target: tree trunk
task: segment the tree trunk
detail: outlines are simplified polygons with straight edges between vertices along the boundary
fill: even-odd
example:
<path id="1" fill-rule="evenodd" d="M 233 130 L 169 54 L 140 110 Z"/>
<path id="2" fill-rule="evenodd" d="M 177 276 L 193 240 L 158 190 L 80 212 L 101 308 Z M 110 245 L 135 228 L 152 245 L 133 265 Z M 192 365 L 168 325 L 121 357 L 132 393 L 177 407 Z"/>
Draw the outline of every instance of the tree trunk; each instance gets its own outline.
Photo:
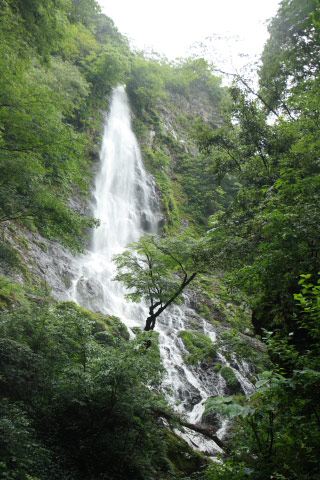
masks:
<path id="1" fill-rule="evenodd" d="M 181 425 L 203 435 L 212 440 L 226 453 L 230 452 L 227 446 L 223 441 L 218 438 L 210 429 L 200 426 L 202 425 L 197 425 L 187 422 L 182 419 L 170 414 L 171 413 L 161 410 L 154 410 L 154 413 L 161 417 L 162 417 L 169 421 L 173 420 L 177 422 Z"/>
<path id="2" fill-rule="evenodd" d="M 149 313 L 151 313 L 151 315 L 147 318 L 145 328 L 144 330 L 147 331 L 153 330 L 155 326 L 156 318 L 179 296 L 189 283 L 194 279 L 198 272 L 194 272 L 189 278 L 184 278 L 179 288 L 171 298 L 162 306 L 155 312 L 153 312 L 154 307 L 149 309 Z"/>

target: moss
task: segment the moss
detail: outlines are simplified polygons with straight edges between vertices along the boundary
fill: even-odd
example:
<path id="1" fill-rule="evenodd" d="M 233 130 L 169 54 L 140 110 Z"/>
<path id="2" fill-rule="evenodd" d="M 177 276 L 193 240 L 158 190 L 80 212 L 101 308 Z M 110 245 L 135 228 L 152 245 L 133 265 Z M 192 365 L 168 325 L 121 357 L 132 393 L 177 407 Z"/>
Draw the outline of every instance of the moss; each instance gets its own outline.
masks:
<path id="1" fill-rule="evenodd" d="M 93 313 L 89 312 L 93 317 L 95 322 L 94 331 L 95 339 L 100 343 L 112 345 L 115 343 L 115 340 L 119 340 L 121 338 L 125 340 L 129 340 L 130 336 L 127 328 L 121 321 L 118 317 L 114 316 L 110 316 L 99 313 L 92 314 Z"/>
<path id="2" fill-rule="evenodd" d="M 181 337 L 186 348 L 190 354 L 185 356 L 185 360 L 187 363 L 194 364 L 200 363 L 204 361 L 211 361 L 215 360 L 217 351 L 216 347 L 213 343 L 211 339 L 202 333 L 198 332 L 193 332 L 183 330 L 179 332 L 180 339 Z"/>
<path id="3" fill-rule="evenodd" d="M 7 245 L 3 242 L 0 242 L 0 264 L 5 273 L 9 273 L 12 270 L 19 270 L 21 265 L 20 256 L 18 252 L 13 248 L 12 247 Z"/>
<path id="4" fill-rule="evenodd" d="M 71 301 L 62 301 L 64 302 L 59 302 L 56 306 L 57 310 L 71 311 L 75 311 L 75 312 L 83 315 L 88 317 L 88 319 L 93 320 L 95 315 L 91 312 L 82 307 L 78 306 L 75 302 Z"/>
<path id="5" fill-rule="evenodd" d="M 19 224 L 23 226 L 24 227 L 26 227 L 29 231 L 33 232 L 37 232 L 38 230 L 36 226 L 32 217 L 21 217 L 23 218 L 19 219 Z"/>
<path id="6" fill-rule="evenodd" d="M 192 321 L 189 323 L 190 329 L 194 330 L 198 330 L 199 326 L 199 325 L 196 321 Z"/>
<path id="7" fill-rule="evenodd" d="M 142 331 L 142 329 L 140 327 L 136 326 L 134 327 L 132 327 L 131 330 L 135 335 L 137 335 L 141 333 Z"/>
<path id="8" fill-rule="evenodd" d="M 210 309 L 206 304 L 202 303 L 199 304 L 200 309 L 199 314 L 203 317 L 209 320 L 211 318 L 212 314 L 211 310 Z"/>
<path id="9" fill-rule="evenodd" d="M 219 347 L 227 347 L 234 353 L 238 360 L 243 359 L 255 366 L 256 372 L 262 371 L 270 367 L 269 363 L 269 359 L 266 353 L 262 351 L 257 351 L 252 343 L 249 338 L 243 335 L 235 329 L 223 332 L 218 343 Z M 227 352 L 229 358 L 227 359 L 231 360 L 231 356 L 230 352 Z"/>
<path id="10" fill-rule="evenodd" d="M 215 368 L 213 368 L 215 372 L 220 372 L 223 366 L 221 363 L 217 363 L 214 367 Z"/>
<path id="11" fill-rule="evenodd" d="M 210 322 L 212 325 L 216 326 L 220 325 L 220 322 L 216 320 L 214 320 Z"/>
<path id="12" fill-rule="evenodd" d="M 71 301 L 59 302 L 56 308 L 59 310 L 64 310 L 71 313 L 73 312 L 86 318 L 93 326 L 93 330 L 92 332 L 96 340 L 100 343 L 111 345 L 114 345 L 117 340 L 122 339 L 129 340 L 129 333 L 127 328 L 118 317 L 106 315 L 101 313 L 94 313 L 78 305 Z"/>
<path id="13" fill-rule="evenodd" d="M 193 450 L 184 440 L 173 433 L 169 431 L 166 438 L 167 450 L 167 455 L 173 472 L 177 478 L 181 478 L 199 471 L 208 465 L 208 461 L 205 456 Z"/>
<path id="14" fill-rule="evenodd" d="M 0 310 L 12 310 L 14 304 L 18 304 L 26 307 L 30 304 L 26 297 L 24 287 L 20 284 L 14 283 L 5 277 L 0 277 Z"/>
<path id="15" fill-rule="evenodd" d="M 16 233 L 17 229 L 14 225 L 8 225 L 7 227 L 10 232 L 15 233 Z"/>
<path id="16" fill-rule="evenodd" d="M 26 241 L 25 237 L 24 237 L 21 235 L 20 234 L 17 238 L 17 239 L 19 243 L 24 249 L 29 250 L 29 246 L 27 241 Z"/>
<path id="17" fill-rule="evenodd" d="M 146 148 L 144 150 L 144 158 L 147 168 L 155 177 L 161 193 L 162 211 L 166 219 L 165 231 L 168 233 L 174 233 L 178 231 L 180 227 L 181 216 L 174 192 L 173 186 L 170 179 L 168 169 L 170 162 L 170 157 L 162 150 L 153 151 Z"/>
<path id="18" fill-rule="evenodd" d="M 47 246 L 45 243 L 36 241 L 34 243 L 38 246 L 40 247 L 43 252 L 46 252 L 48 247 Z"/>
<path id="19" fill-rule="evenodd" d="M 220 370 L 221 375 L 225 380 L 227 384 L 227 385 L 231 392 L 238 392 L 241 388 L 241 386 L 234 372 L 231 368 L 227 366 L 223 366 Z"/>

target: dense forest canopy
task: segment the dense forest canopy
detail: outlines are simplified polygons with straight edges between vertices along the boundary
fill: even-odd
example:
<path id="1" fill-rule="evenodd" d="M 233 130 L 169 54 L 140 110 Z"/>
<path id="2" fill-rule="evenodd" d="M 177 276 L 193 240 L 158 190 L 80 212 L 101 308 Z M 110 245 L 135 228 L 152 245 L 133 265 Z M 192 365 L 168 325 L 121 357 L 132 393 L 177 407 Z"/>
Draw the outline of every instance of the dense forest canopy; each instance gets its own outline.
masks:
<path id="1" fill-rule="evenodd" d="M 168 479 L 187 478 L 211 480 L 316 480 L 319 476 L 320 415 L 319 406 L 320 345 L 319 228 L 320 201 L 319 120 L 320 0 L 281 0 L 277 15 L 269 23 L 269 36 L 260 61 L 258 91 L 252 89 L 247 80 L 236 74 L 232 87 L 223 87 L 213 65 L 201 58 L 180 59 L 172 62 L 131 51 L 127 39 L 121 35 L 110 18 L 102 14 L 96 0 L 0 0 L 0 263 L 1 267 L 0 288 L 0 478 L 12 480 L 99 479 Z M 254 331 L 264 341 L 271 363 L 268 370 L 258 373 L 255 393 L 249 398 L 239 395 L 207 400 L 207 415 L 221 412 L 232 419 L 233 429 L 226 442 L 223 463 L 208 463 L 182 445 L 165 426 L 164 417 L 176 427 L 179 422 L 159 390 L 163 374 L 155 332 L 139 332 L 133 342 L 119 319 L 89 312 L 70 302 L 57 303 L 50 295 L 48 287 L 32 276 L 22 256 L 6 240 L 6 229 L 36 232 L 46 239 L 57 241 L 74 252 L 82 251 L 89 231 L 99 223 L 86 208 L 74 208 L 75 200 L 86 205 L 101 137 L 101 122 L 113 86 L 125 84 L 134 113 L 133 126 L 140 141 L 145 165 L 157 181 L 165 219 L 160 238 L 145 237 L 116 259 L 119 269 L 117 278 L 133 289 L 128 295 L 136 302 L 145 297 L 150 303 L 152 328 L 162 307 L 181 299 L 182 290 L 197 276 L 219 274 L 230 292 L 251 310 Z M 175 111 L 175 102 L 190 101 L 201 98 L 214 114 L 210 120 Z M 175 117 L 176 127 L 188 133 L 182 144 L 162 126 L 161 113 L 164 109 Z M 171 454 L 182 449 L 185 460 L 183 467 Z M 139 266 L 132 251 L 137 249 L 142 258 Z M 181 336 L 187 341 L 192 337 L 185 331 Z M 150 130 L 156 138 L 150 143 Z M 140 273 L 142 263 L 148 267 Z"/>

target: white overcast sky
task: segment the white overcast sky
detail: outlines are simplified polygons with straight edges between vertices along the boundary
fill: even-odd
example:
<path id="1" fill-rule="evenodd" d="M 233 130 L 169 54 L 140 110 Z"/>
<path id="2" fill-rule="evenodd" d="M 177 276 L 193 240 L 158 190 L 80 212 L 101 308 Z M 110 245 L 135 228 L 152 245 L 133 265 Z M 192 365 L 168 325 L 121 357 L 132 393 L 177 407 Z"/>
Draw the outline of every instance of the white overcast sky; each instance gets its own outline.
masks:
<path id="1" fill-rule="evenodd" d="M 188 55 L 189 47 L 196 42 L 202 42 L 206 37 L 217 36 L 230 37 L 238 36 L 237 40 L 234 39 L 228 42 L 225 40 L 206 42 L 207 46 L 205 55 L 216 63 L 216 58 L 222 56 L 235 58 L 238 54 L 259 55 L 268 36 L 265 21 L 275 15 L 280 0 L 138 0 L 98 0 L 104 13 L 112 18 L 120 32 L 127 35 L 132 45 L 140 49 L 152 48 L 170 59 Z M 228 66 L 231 60 L 227 60 Z"/>

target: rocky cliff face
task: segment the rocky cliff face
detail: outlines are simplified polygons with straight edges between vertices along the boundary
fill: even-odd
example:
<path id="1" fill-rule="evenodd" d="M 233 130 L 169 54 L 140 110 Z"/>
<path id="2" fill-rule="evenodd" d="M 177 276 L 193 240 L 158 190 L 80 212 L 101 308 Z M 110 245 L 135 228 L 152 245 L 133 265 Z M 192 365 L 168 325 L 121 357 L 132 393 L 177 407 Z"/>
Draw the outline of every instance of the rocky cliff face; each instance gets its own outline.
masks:
<path id="1" fill-rule="evenodd" d="M 71 252 L 56 242 L 51 241 L 38 234 L 16 224 L 11 223 L 4 227 L 1 240 L 11 247 L 18 257 L 20 264 L 19 268 L 8 270 L 7 265 L 2 261 L 0 265 L 0 275 L 6 275 L 9 273 L 11 279 L 15 282 L 32 286 L 35 297 L 40 289 L 46 289 L 48 294 L 52 293 L 53 297 L 59 300 L 65 299 L 65 295 L 66 289 L 70 287 L 70 283 L 74 273 L 74 258 Z"/>
<path id="2" fill-rule="evenodd" d="M 194 89 L 188 96 L 168 90 L 166 93 L 166 98 L 157 104 L 156 110 L 160 118 L 160 124 L 157 129 L 147 124 L 147 133 L 140 137 L 140 141 L 148 146 L 148 148 L 160 148 L 161 142 L 157 142 L 158 136 L 165 135 L 174 139 L 180 146 L 183 151 L 193 156 L 197 155 L 199 152 L 190 136 L 190 127 L 198 120 L 209 125 L 213 128 L 220 128 L 223 123 L 223 118 L 220 107 L 213 102 L 207 91 Z M 174 154 L 172 156 L 174 161 Z"/>
<path id="3" fill-rule="evenodd" d="M 199 194 L 197 190 L 205 182 L 204 189 L 210 190 L 207 177 L 201 164 L 202 160 L 193 137 L 194 127 L 198 121 L 206 123 L 215 129 L 221 127 L 223 123 L 223 117 L 220 102 L 212 99 L 208 91 L 194 88 L 186 95 L 168 90 L 163 97 L 159 100 L 150 114 L 143 113 L 143 123 L 138 112 L 134 113 L 133 124 L 140 143 L 145 164 L 150 173 L 155 177 L 159 187 L 159 195 L 162 201 L 162 210 L 165 220 L 165 231 L 173 233 L 197 222 L 205 225 L 209 215 L 213 213 L 212 206 L 201 200 L 199 206 L 199 198 L 207 196 L 206 192 Z M 197 211 L 200 218 L 196 218 L 193 212 Z M 215 201 L 210 193 L 211 199 L 211 205 Z M 191 172 L 194 167 L 198 170 Z"/>
<path id="4" fill-rule="evenodd" d="M 170 120 L 175 125 L 177 116 L 182 115 L 189 119 L 191 122 L 197 119 L 209 125 L 213 128 L 218 128 L 222 126 L 223 120 L 220 107 L 211 100 L 209 93 L 205 90 L 193 89 L 188 96 L 168 91 L 168 95 L 169 103 L 174 106 L 175 112 L 169 110 L 160 105 L 159 110 L 165 124 L 166 120 Z M 170 130 L 166 133 L 170 134 Z"/>

